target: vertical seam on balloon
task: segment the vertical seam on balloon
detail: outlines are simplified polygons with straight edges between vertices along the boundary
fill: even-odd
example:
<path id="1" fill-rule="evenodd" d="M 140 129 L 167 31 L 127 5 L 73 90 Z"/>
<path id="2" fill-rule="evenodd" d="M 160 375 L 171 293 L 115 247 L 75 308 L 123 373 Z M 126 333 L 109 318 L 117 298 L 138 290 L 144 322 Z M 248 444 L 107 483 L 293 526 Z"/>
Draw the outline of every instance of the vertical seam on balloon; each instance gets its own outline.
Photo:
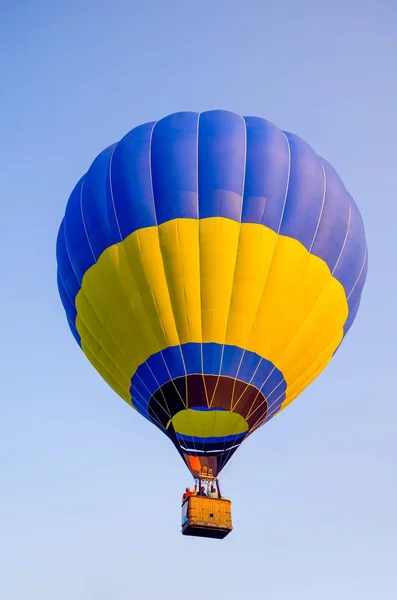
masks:
<path id="1" fill-rule="evenodd" d="M 243 210 L 243 206 L 245 190 L 246 167 L 247 151 L 247 132 L 246 123 L 243 117 L 241 117 L 244 127 L 244 138 L 245 142 L 244 151 L 244 169 L 242 181 L 241 198 L 240 218 L 239 223 L 239 229 L 236 250 L 236 254 L 230 296 L 225 329 L 225 338 L 222 347 L 219 370 L 217 381 L 214 389 L 210 403 L 210 407 L 212 406 L 221 375 L 223 364 L 224 352 L 227 336 L 230 317 L 230 311 L 232 303 L 233 294 L 236 272 L 241 231 L 241 225 Z M 232 412 L 232 397 L 229 411 Z M 214 428 L 215 426 L 215 418 L 214 420 Z"/>
<path id="2" fill-rule="evenodd" d="M 287 182 L 285 194 L 283 207 L 281 212 L 279 226 L 277 232 L 279 235 L 281 228 L 285 212 L 289 188 L 290 179 L 291 167 L 291 150 L 288 138 L 284 131 L 282 132 L 286 140 L 288 148 L 288 167 Z"/>
<path id="3" fill-rule="evenodd" d="M 201 227 L 199 185 L 199 143 L 200 121 L 201 113 L 199 113 L 197 125 L 197 144 L 196 163 L 197 185 L 197 212 L 199 227 L 198 251 L 199 257 L 199 263 L 200 307 L 201 331 L 200 353 L 201 367 L 201 372 L 205 396 L 208 408 L 210 407 L 204 372 L 203 328 L 202 293 L 201 253 Z"/>
<path id="4" fill-rule="evenodd" d="M 68 320 L 71 324 L 75 330 L 77 335 L 79 338 L 78 342 L 81 348 L 81 337 L 77 330 L 76 325 L 77 312 L 75 304 L 75 299 L 77 295 L 72 299 L 68 289 L 67 289 L 58 263 L 57 273 L 57 277 L 59 282 L 58 285 L 61 284 L 67 298 L 70 304 L 71 310 L 75 312 L 72 313 L 74 318 L 70 318 L 69 313 L 64 304 L 61 297 L 62 303 Z M 78 284 L 79 283 L 73 270 L 70 264 L 70 269 Z M 68 262 L 70 263 L 69 257 L 68 257 L 66 249 L 65 250 Z M 64 236 L 64 232 L 62 232 L 63 238 Z"/>
<path id="5" fill-rule="evenodd" d="M 80 290 L 81 284 L 78 279 L 71 263 L 70 256 L 68 252 L 67 247 L 65 233 L 65 216 L 62 220 L 60 228 L 58 235 L 62 235 L 63 242 L 62 253 L 67 260 L 70 271 L 73 275 Z M 57 258 L 57 273 L 64 287 L 72 307 L 76 310 L 75 302 L 77 294 L 71 296 L 65 284 L 64 277 L 59 265 L 59 261 Z"/>
<path id="6" fill-rule="evenodd" d="M 337 260 L 331 272 L 333 276 L 335 271 L 336 270 L 341 259 L 346 246 L 347 241 L 351 223 L 351 204 L 349 205 L 348 216 L 348 223 L 346 232 L 343 244 L 341 249 Z"/>
<path id="7" fill-rule="evenodd" d="M 88 233 L 85 222 L 82 203 L 82 197 L 85 180 L 83 180 L 80 190 L 80 210 L 82 222 L 87 241 L 94 259 L 94 262 L 97 262 L 97 259 L 94 253 Z"/>
<path id="8" fill-rule="evenodd" d="M 325 200 L 327 189 L 327 183 L 326 174 L 323 163 L 320 161 L 323 173 L 324 188 L 323 193 L 322 204 L 320 213 L 315 232 L 309 249 L 309 253 L 313 252 L 312 251 L 313 246 L 315 242 L 320 225 L 323 214 L 325 204 Z"/>
<path id="9" fill-rule="evenodd" d="M 364 256 L 361 268 L 358 276 L 350 292 L 347 297 L 348 302 L 355 289 L 358 284 L 359 281 L 364 270 L 367 259 L 368 254 L 367 249 L 367 245 L 365 248 Z"/>
<path id="10" fill-rule="evenodd" d="M 245 129 L 245 150 L 244 171 L 241 208 L 240 219 L 239 233 L 236 254 L 236 259 L 233 280 L 232 289 L 229 308 L 228 318 L 225 337 L 227 337 L 229 324 L 230 312 L 235 281 L 236 270 L 240 243 L 242 224 L 242 218 L 244 205 L 245 193 L 246 170 L 247 166 L 248 138 L 246 120 L 243 118 Z M 242 363 L 245 352 L 243 350 L 237 370 L 235 374 L 234 379 L 231 397 L 230 412 L 234 411 L 233 410 L 233 401 L 235 393 L 236 382 Z M 222 354 L 222 363 L 223 361 L 223 352 Z"/>
<path id="11" fill-rule="evenodd" d="M 179 334 L 176 323 L 176 318 L 175 321 L 175 325 L 177 330 L 178 336 L 180 353 L 183 366 L 184 370 L 185 390 L 185 395 L 186 409 L 190 408 L 189 407 L 188 386 L 188 380 L 185 360 L 183 352 Z M 188 305 L 187 300 L 186 288 L 184 282 L 185 278 L 185 274 L 182 270 L 182 282 L 184 295 L 185 307 L 185 312 L 187 321 L 189 321 L 187 309 Z M 180 250 L 181 249 L 179 233 L 179 223 L 178 218 L 175 222 L 175 224 L 177 235 L 177 239 L 179 251 L 180 257 L 182 254 Z M 174 310 L 172 305 L 171 294 L 170 298 L 172 310 Z M 191 335 L 190 325 L 189 322 L 189 331 Z M 166 280 L 167 282 L 167 275 Z"/>
<path id="12" fill-rule="evenodd" d="M 115 204 L 113 191 L 112 178 L 112 165 L 114 153 L 118 145 L 118 142 L 113 149 L 110 159 L 109 164 L 109 183 L 110 193 L 113 209 L 116 222 L 119 233 L 120 239 L 120 241 L 123 241 L 123 239 L 119 222 Z"/>

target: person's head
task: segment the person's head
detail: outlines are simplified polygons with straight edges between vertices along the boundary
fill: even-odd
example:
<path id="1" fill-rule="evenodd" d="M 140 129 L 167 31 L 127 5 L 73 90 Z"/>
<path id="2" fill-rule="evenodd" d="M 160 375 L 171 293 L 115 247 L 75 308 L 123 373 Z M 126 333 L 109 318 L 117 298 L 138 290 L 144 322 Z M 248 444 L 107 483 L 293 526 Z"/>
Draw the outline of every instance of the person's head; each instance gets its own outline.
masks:
<path id="1" fill-rule="evenodd" d="M 211 486 L 211 491 L 212 493 L 216 491 L 215 490 L 214 486 Z"/>
<path id="2" fill-rule="evenodd" d="M 189 487 L 187 487 L 186 490 L 186 492 L 190 492 L 191 491 Z"/>
<path id="3" fill-rule="evenodd" d="M 204 493 L 205 493 L 205 489 L 204 486 L 201 486 L 201 492 Z"/>

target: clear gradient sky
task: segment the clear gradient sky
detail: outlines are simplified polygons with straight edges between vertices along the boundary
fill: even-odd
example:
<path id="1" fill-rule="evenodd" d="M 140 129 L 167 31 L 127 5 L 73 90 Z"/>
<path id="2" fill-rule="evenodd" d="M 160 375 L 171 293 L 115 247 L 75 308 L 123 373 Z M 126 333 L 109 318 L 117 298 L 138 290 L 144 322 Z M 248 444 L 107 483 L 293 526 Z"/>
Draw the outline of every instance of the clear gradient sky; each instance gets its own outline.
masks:
<path id="1" fill-rule="evenodd" d="M 397 597 L 397 487 L 395 374 L 397 370 L 396 271 L 397 3 L 393 0 L 195 0 L 67 0 L 3 2 L 0 9 L 1 116 L 0 225 L 1 314 L 0 497 L 0 597 L 9 600 L 142 600 L 190 598 L 297 600 L 392 600 Z M 171 443 L 113 393 L 92 368 L 70 335 L 56 289 L 55 239 L 69 193 L 98 152 L 137 125 L 179 110 L 204 111 L 215 107 L 263 117 L 303 137 L 337 169 L 364 216 L 369 249 L 369 273 L 359 316 L 331 365 L 291 406 L 248 440 L 226 472 L 222 489 L 233 501 L 235 531 L 222 542 L 182 537 L 180 533 L 180 494 L 192 479 Z"/>

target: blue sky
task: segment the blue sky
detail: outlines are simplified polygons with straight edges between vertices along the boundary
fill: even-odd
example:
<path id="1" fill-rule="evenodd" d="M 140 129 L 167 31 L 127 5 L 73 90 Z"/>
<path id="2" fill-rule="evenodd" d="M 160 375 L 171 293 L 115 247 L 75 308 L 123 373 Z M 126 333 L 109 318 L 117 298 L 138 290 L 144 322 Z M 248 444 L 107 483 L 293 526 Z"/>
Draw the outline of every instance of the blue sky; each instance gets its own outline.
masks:
<path id="1" fill-rule="evenodd" d="M 0 447 L 1 508 L 0 525 L 0 591 L 7 600 L 83 600 L 168 599 L 214 597 L 231 600 L 245 597 L 278 600 L 369 600 L 377 597 L 392 598 L 397 594 L 397 497 L 394 375 L 397 367 L 396 190 L 397 6 L 393 0 L 283 0 L 273 3 L 256 0 L 176 0 L 51 2 L 23 0 L 0 7 L 1 116 L 0 177 L 1 362 Z M 99 151 L 138 124 L 177 111 L 222 108 L 266 118 L 304 138 L 337 169 L 364 216 L 369 249 L 369 272 L 360 313 L 344 344 L 329 367 L 295 403 L 246 442 L 223 478 L 224 493 L 232 497 L 235 531 L 222 542 L 181 537 L 179 495 L 191 478 L 170 442 L 133 411 L 108 388 L 85 359 L 68 330 L 56 288 L 55 238 L 69 192 Z"/>

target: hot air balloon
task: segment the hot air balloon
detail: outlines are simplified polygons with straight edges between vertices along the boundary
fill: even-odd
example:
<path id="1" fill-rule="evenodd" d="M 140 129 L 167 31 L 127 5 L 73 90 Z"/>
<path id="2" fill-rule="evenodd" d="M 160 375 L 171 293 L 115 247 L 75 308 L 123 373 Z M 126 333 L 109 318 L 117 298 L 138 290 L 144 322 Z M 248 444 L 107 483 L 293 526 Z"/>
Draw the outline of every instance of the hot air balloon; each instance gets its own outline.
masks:
<path id="1" fill-rule="evenodd" d="M 218 483 L 219 474 L 245 439 L 289 405 L 327 366 L 356 317 L 367 272 L 367 249 L 362 219 L 357 207 L 333 167 L 298 136 L 283 131 L 263 118 L 241 116 L 227 111 L 217 110 L 202 113 L 180 112 L 134 128 L 125 137 L 99 154 L 71 193 L 57 239 L 58 289 L 71 331 L 89 361 L 116 393 L 169 438 L 201 488 L 203 482 Z M 183 534 L 223 537 L 231 530 L 230 502 L 221 498 L 218 485 L 218 499 L 191 494 L 184 507 Z"/>

